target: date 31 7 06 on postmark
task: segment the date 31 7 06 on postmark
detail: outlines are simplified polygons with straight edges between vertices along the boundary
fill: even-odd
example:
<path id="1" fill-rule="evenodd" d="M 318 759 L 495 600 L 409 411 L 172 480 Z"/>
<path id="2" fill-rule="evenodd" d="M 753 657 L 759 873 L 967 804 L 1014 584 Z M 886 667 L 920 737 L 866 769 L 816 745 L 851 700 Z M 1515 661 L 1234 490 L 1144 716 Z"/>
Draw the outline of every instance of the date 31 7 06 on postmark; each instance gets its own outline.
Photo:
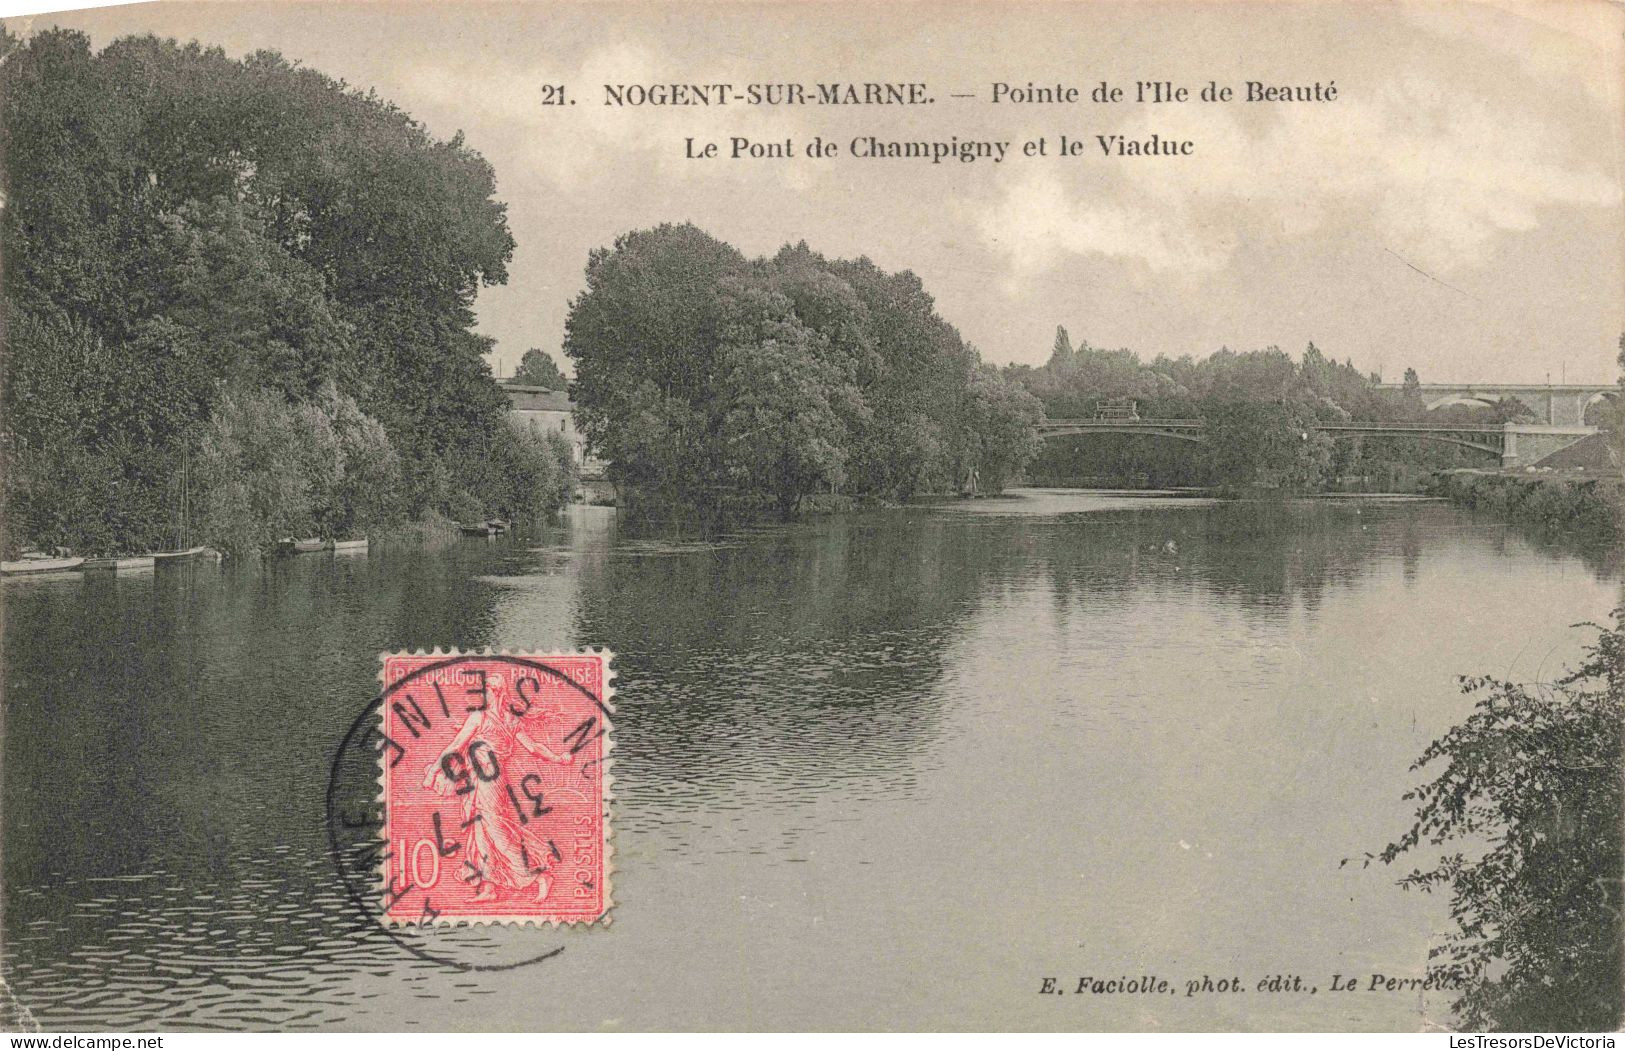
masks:
<path id="1" fill-rule="evenodd" d="M 504 923 L 563 924 L 609 922 L 611 864 L 610 803 L 611 655 L 606 652 L 562 654 L 393 654 L 383 655 L 380 763 L 385 847 L 381 865 L 382 920 L 387 924 Z"/>

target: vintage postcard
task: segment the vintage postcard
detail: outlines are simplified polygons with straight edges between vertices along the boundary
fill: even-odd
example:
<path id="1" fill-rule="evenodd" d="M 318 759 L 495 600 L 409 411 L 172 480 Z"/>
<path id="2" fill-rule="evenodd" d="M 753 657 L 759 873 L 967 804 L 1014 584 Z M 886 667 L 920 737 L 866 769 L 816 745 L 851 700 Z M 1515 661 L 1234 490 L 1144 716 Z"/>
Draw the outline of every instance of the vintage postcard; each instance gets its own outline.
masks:
<path id="1" fill-rule="evenodd" d="M 72 10 L 21 0 L 0 19 L 0 1028 L 33 1034 L 703 1032 L 1613 1033 L 1624 1014 L 1625 401 L 1625 8 L 1614 2 L 632 2 L 173 0 Z"/>

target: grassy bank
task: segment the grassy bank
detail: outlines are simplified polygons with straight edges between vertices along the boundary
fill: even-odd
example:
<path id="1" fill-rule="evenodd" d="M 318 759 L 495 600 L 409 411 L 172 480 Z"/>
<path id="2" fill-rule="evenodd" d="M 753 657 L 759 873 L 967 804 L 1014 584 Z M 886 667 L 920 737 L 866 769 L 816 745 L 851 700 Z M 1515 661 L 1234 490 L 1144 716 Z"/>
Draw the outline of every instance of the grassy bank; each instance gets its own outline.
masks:
<path id="1" fill-rule="evenodd" d="M 1471 509 L 1487 511 L 1501 518 L 1547 531 L 1589 537 L 1617 537 L 1625 535 L 1625 510 L 1621 507 L 1622 487 L 1619 477 L 1578 477 L 1570 475 L 1526 475 L 1479 471 L 1453 471 L 1436 474 L 1426 484 L 1425 491 Z"/>

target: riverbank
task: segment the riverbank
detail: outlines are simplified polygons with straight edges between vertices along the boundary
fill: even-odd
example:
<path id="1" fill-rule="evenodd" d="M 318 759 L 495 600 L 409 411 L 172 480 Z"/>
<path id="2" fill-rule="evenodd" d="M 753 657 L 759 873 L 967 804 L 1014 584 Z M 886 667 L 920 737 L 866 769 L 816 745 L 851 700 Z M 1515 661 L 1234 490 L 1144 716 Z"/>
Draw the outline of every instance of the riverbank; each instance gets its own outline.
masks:
<path id="1" fill-rule="evenodd" d="M 1428 479 L 1422 490 L 1468 508 L 1490 512 L 1501 518 L 1550 532 L 1597 538 L 1625 536 L 1625 511 L 1620 502 L 1625 495 L 1619 477 L 1597 477 L 1566 473 L 1559 475 L 1534 475 L 1468 470 L 1440 472 Z"/>

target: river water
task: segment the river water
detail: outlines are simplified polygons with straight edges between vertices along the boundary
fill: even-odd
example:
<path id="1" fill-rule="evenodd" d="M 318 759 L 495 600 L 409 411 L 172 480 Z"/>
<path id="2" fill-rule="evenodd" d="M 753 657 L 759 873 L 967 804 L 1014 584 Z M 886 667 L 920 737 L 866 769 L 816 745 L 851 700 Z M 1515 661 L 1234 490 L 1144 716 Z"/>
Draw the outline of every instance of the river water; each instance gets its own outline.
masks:
<path id="1" fill-rule="evenodd" d="M 846 515 L 697 542 L 636 535 L 608 509 L 579 507 L 528 536 L 112 577 L 8 582 L 4 596 L 4 993 L 9 1017 L 49 1029 L 366 1028 L 1418 1028 L 1449 1023 L 1445 996 L 1363 990 L 1370 973 L 1416 976 L 1447 921 L 1446 902 L 1396 888 L 1396 872 L 1359 863 L 1405 829 L 1411 760 L 1470 707 L 1453 682 L 1460 673 L 1551 679 L 1587 638 L 1572 622 L 1603 619 L 1621 597 L 1619 557 L 1544 548 L 1505 525 L 1428 501 L 1349 500 L 1233 505 L 1176 497 L 1026 489 L 1006 498 Z M 323 796 L 340 737 L 375 693 L 382 649 L 606 646 L 617 652 L 615 920 L 610 928 L 547 933 L 565 952 L 536 965 L 495 973 L 453 971 L 407 952 L 354 911 L 328 853 Z M 1169 995 L 1076 995 L 1077 978 L 1147 974 L 1176 983 Z M 1241 978 L 1245 992 L 1184 994 L 1201 978 Z M 494 957 L 537 932 L 481 931 Z M 1301 975 L 1303 992 L 1256 992 L 1272 974 Z M 1361 976 L 1361 992 L 1331 994 L 1332 975 Z M 1066 994 L 1039 994 L 1049 976 Z"/>

